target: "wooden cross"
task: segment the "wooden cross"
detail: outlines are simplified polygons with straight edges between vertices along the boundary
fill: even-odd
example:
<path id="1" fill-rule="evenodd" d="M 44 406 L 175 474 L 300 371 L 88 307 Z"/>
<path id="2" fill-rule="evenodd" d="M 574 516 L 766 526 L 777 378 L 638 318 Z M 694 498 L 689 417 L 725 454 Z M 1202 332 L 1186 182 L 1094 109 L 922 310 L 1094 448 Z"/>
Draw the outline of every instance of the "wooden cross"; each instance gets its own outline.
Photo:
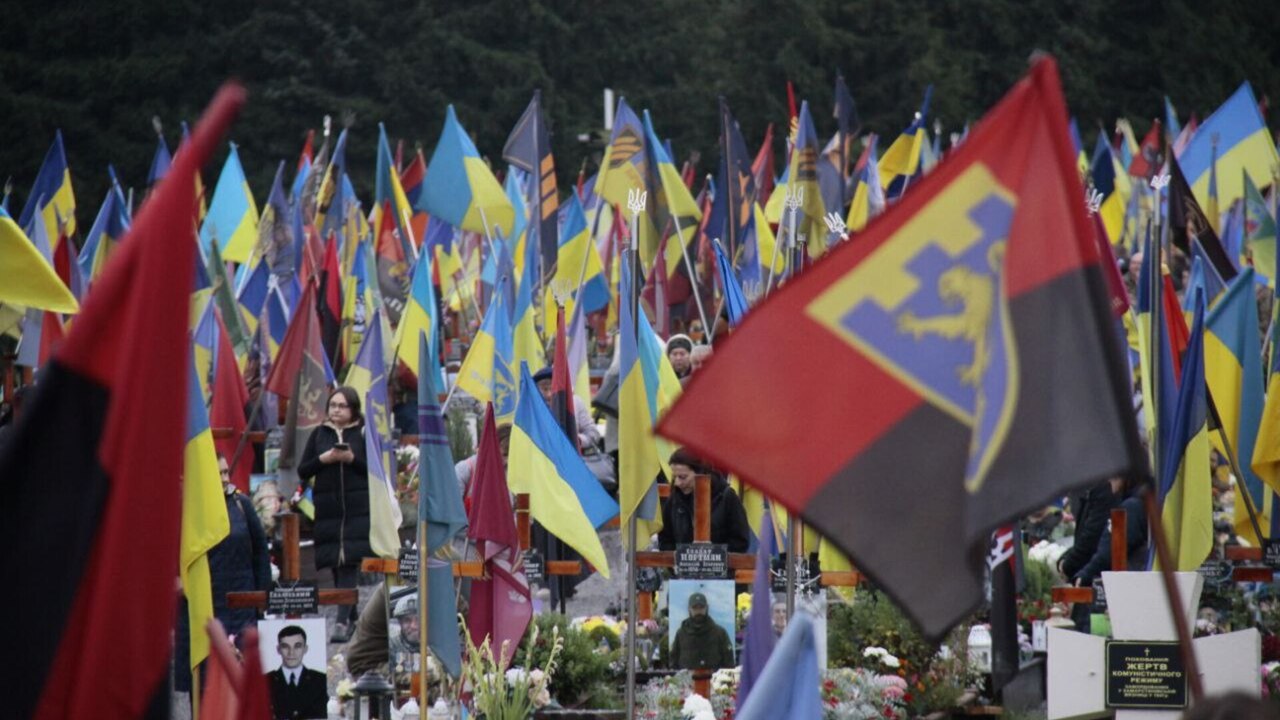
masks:
<path id="1" fill-rule="evenodd" d="M 516 494 L 516 523 L 521 552 L 526 554 L 531 548 L 531 524 L 529 510 L 529 496 L 525 493 Z M 361 567 L 362 571 L 370 573 L 377 573 L 393 576 L 398 575 L 399 569 L 398 559 L 372 557 L 363 559 Z M 544 561 L 544 575 L 579 575 L 582 571 L 582 563 L 578 561 Z M 453 576 L 458 577 L 481 578 L 484 574 L 484 563 L 480 561 L 454 561 L 453 566 Z"/>
<path id="2" fill-rule="evenodd" d="M 300 568 L 299 515 L 292 512 L 285 512 L 277 515 L 281 525 L 282 533 L 280 582 L 297 582 L 300 578 Z M 228 608 L 252 608 L 263 609 L 267 607 L 268 592 L 262 591 L 227 592 Z M 353 588 L 334 588 L 318 590 L 318 605 L 356 605 L 359 592 Z"/>
<path id="3" fill-rule="evenodd" d="M 694 543 L 711 543 L 711 478 L 707 475 L 695 475 L 694 504 Z M 734 575 L 734 581 L 741 584 L 749 584 L 754 580 L 756 557 L 755 553 L 728 553 L 728 564 Z M 675 568 L 675 551 L 649 551 L 635 553 L 637 567 L 660 568 Z M 821 578 L 822 586 L 856 586 L 861 578 L 860 572 L 823 572 Z M 710 680 L 712 672 L 708 670 L 693 670 L 694 691 L 704 697 L 710 697 Z M 640 620 L 651 619 L 653 610 L 653 593 L 644 592 L 637 595 L 637 615 Z M 670 484 L 659 485 L 659 496 L 668 499 L 672 491 Z M 629 588 L 629 592 L 636 592 L 635 588 Z"/>
<path id="4" fill-rule="evenodd" d="M 1116 508 L 1111 510 L 1111 571 L 1127 571 L 1127 512 L 1122 508 Z M 1091 604 L 1095 601 L 1093 587 L 1055 586 L 1051 591 L 1053 603 L 1069 603 Z M 1271 583 L 1275 571 L 1271 568 L 1263 566 L 1243 566 L 1233 568 L 1231 581 L 1236 583 L 1255 582 Z M 1236 561 L 1261 561 L 1263 556 L 1263 548 L 1233 546 L 1225 548 L 1226 559 Z"/>

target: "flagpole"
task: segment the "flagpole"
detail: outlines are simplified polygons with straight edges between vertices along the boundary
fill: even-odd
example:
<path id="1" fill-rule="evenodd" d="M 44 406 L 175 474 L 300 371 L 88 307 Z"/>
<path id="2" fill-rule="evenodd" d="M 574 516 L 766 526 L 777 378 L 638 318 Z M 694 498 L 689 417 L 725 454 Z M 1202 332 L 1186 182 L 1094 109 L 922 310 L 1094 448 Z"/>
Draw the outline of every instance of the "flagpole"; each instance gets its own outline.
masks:
<path id="1" fill-rule="evenodd" d="M 785 585 L 786 589 L 785 608 L 788 620 L 793 616 L 795 606 L 796 565 L 797 525 L 794 513 L 788 511 L 787 534 L 788 532 L 787 562 L 785 570 Z"/>
<path id="2" fill-rule="evenodd" d="M 699 290 L 695 271 L 691 261 L 687 246 L 685 242 L 683 228 L 677 215 L 673 213 L 671 217 L 675 225 L 677 235 L 680 245 L 684 262 L 689 276 L 698 312 L 703 325 L 704 331 L 708 331 L 708 344 L 711 344 L 710 328 Z"/>
<path id="3" fill-rule="evenodd" d="M 419 661 L 418 676 L 419 682 L 418 703 L 423 717 L 430 707 L 428 682 L 429 634 L 428 593 L 429 551 L 425 520 L 419 512 L 415 535 L 418 554 L 418 574 L 417 578 L 419 641 Z M 428 481 L 426 457 L 422 453 L 426 431 L 428 406 L 437 398 L 429 398 L 435 386 L 434 380 L 422 376 L 424 368 L 431 368 L 435 366 L 425 355 L 434 351 L 434 345 L 421 330 L 418 337 L 419 354 L 418 403 L 418 419 L 420 462 L 419 467 L 419 495 L 427 491 L 424 481 Z"/>
<path id="4" fill-rule="evenodd" d="M 633 508 L 628 517 L 627 527 L 628 539 L 627 588 L 627 628 L 625 658 L 626 670 L 625 700 L 628 719 L 634 718 L 636 707 L 636 656 L 637 606 L 636 587 L 637 520 L 636 515 L 637 508 Z M 629 191 L 628 206 L 632 213 L 632 230 L 630 266 L 631 277 L 630 296 L 627 300 L 631 305 L 634 331 L 638 337 L 640 324 L 638 320 L 639 291 L 637 286 L 638 264 L 638 245 L 637 238 L 639 213 L 645 208 L 647 192 L 633 188 Z"/>

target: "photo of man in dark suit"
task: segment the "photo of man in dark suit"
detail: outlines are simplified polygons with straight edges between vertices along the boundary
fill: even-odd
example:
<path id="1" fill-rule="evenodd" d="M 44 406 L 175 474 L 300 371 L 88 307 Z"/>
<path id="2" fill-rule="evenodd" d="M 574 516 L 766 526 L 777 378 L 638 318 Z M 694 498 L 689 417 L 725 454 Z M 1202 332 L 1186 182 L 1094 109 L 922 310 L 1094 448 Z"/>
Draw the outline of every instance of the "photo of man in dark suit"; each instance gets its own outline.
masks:
<path id="1" fill-rule="evenodd" d="M 272 706 L 272 716 L 278 720 L 301 720 L 327 717 L 328 688 L 326 674 L 303 666 L 303 659 L 307 652 L 307 635 L 303 628 L 297 625 L 289 625 L 279 630 L 277 650 L 281 658 L 281 666 L 267 674 Z"/>

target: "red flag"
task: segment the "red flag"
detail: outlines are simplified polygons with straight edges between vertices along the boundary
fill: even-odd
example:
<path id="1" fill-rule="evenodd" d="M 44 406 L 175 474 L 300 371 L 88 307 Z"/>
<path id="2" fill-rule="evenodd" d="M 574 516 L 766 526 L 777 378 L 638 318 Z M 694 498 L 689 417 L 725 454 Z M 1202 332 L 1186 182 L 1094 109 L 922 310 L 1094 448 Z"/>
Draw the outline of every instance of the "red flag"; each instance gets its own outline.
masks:
<path id="1" fill-rule="evenodd" d="M 556 328 L 553 362 L 551 411 L 557 422 L 575 447 L 579 446 L 573 392 L 566 350 L 566 338 L 564 312 L 563 307 L 557 307 Z"/>
<path id="2" fill-rule="evenodd" d="M 330 231 L 319 279 L 319 290 L 317 310 L 320 321 L 322 343 L 331 366 L 335 368 L 342 366 L 342 356 L 340 344 L 340 335 L 342 311 L 342 300 L 341 277 L 337 255 L 337 246 L 336 235 Z"/>
<path id="3" fill-rule="evenodd" d="M 304 354 L 313 339 L 318 339 L 320 335 L 319 324 L 314 311 L 316 304 L 316 293 L 314 283 L 307 283 L 302 296 L 297 305 L 297 310 L 290 322 L 267 380 L 266 389 L 282 398 L 290 398 L 293 394 L 295 380 L 301 371 Z"/>
<path id="4" fill-rule="evenodd" d="M 668 280 L 664 252 L 658 252 L 646 284 L 641 293 L 641 297 L 652 313 L 654 318 L 654 330 L 664 339 L 670 335 L 671 331 Z"/>
<path id="5" fill-rule="evenodd" d="M 1130 307 L 1129 297 L 1114 254 L 1099 213 L 1093 212 L 1092 217 L 1095 241 L 1102 264 L 1102 268 L 1107 284 L 1108 293 L 1111 303 L 1112 310 L 1116 317 L 1123 317 Z"/>
<path id="6" fill-rule="evenodd" d="M 774 187 L 774 155 L 772 149 L 774 123 L 768 123 L 765 134 L 760 148 L 752 164 L 753 181 L 757 191 L 757 201 L 763 207 L 768 201 Z"/>
<path id="7" fill-rule="evenodd" d="M 1128 171 L 1131 176 L 1139 177 L 1150 180 L 1159 168 L 1161 152 L 1161 121 L 1156 118 L 1140 145 L 1139 152 L 1132 159 Z"/>
<path id="8" fill-rule="evenodd" d="M 696 374 L 656 430 L 777 499 L 830 539 L 935 640 L 972 611 L 983 599 L 983 561 L 993 529 L 1075 487 L 1112 476 L 1143 472 L 1147 463 L 1137 436 L 1125 367 L 1067 127 L 1067 114 L 1055 60 L 1042 56 L 961 145 L 897 203 L 869 224 L 858 242 L 841 245 L 755 308 L 716 351 L 716 360 Z"/>
<path id="9" fill-rule="evenodd" d="M 50 357 L 54 355 L 64 340 L 64 325 L 57 312 L 43 311 L 42 316 L 38 353 L 38 366 L 44 366 Z"/>
<path id="10" fill-rule="evenodd" d="M 249 402 L 249 394 L 220 314 L 215 310 L 218 327 L 218 343 L 209 423 L 211 428 L 231 429 L 230 436 L 214 440 L 217 453 L 226 458 L 231 470 L 231 482 L 243 493 L 249 494 L 249 478 L 254 464 L 255 454 L 252 444 L 246 442 L 237 459 L 236 452 L 247 426 L 245 409 Z"/>
<path id="11" fill-rule="evenodd" d="M 313 142 L 315 133 L 314 129 L 309 129 L 306 136 L 303 147 L 300 153 L 297 165 L 297 171 L 301 171 L 313 161 Z"/>
<path id="12" fill-rule="evenodd" d="M 473 643 L 480 645 L 488 636 L 496 652 L 501 652 L 505 644 L 504 665 L 510 662 L 516 646 L 524 635 L 532 616 L 529 586 L 520 560 L 519 545 L 505 472 L 505 461 L 499 450 L 493 405 L 489 403 L 480 440 L 471 488 L 471 503 L 468 512 L 468 537 L 474 540 L 485 565 L 484 577 L 471 581 L 468 627 Z"/>
<path id="13" fill-rule="evenodd" d="M 245 673 L 236 656 L 236 652 L 221 623 L 215 619 L 210 619 L 207 628 L 210 638 L 210 655 L 206 668 L 200 701 L 200 719 L 205 720 L 237 720 L 239 713 L 239 694 Z"/>
<path id="14" fill-rule="evenodd" d="M 208 160 L 244 101 L 244 89 L 230 84 L 221 89 L 189 141 L 178 151 L 170 171 L 147 199 L 41 379 L 39 389 L 0 454 L 6 497 L 0 508 L 0 566 L 22 583 L 22 590 L 6 593 L 0 609 L 12 621 L 5 643 L 21 656 L 6 666 L 4 715 L 25 718 L 136 718 L 168 712 L 172 621 L 176 608 L 175 573 L 179 551 L 183 457 L 186 424 L 185 391 L 191 370 L 187 326 L 195 248 L 195 171 Z"/>
<path id="15" fill-rule="evenodd" d="M 244 671 L 239 688 L 239 720 L 261 720 L 272 717 L 269 691 L 259 652 L 260 637 L 255 627 L 244 631 L 244 639 L 242 643 L 243 653 L 245 657 Z"/>
<path id="16" fill-rule="evenodd" d="M 418 199 L 421 194 L 426 172 L 426 164 L 421 148 L 415 154 L 414 158 L 401 174 L 400 179 L 407 198 L 415 209 L 409 223 L 412 229 L 412 240 L 416 247 L 420 247 L 426 230 L 428 215 L 424 212 L 416 209 Z"/>

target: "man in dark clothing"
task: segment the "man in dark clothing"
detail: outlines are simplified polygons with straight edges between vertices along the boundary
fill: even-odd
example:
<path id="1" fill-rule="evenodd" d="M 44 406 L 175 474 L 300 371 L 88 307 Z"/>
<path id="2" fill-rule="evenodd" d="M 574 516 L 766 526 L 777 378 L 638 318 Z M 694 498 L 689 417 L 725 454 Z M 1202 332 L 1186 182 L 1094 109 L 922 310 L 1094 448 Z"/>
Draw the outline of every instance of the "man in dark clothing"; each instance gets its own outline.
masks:
<path id="1" fill-rule="evenodd" d="M 307 651 L 307 637 L 305 631 L 298 625 L 289 625 L 279 631 L 277 648 L 282 660 L 281 666 L 267 674 L 272 708 L 272 717 L 278 720 L 297 720 L 327 717 L 328 688 L 326 674 L 303 666 L 303 660 Z"/>
<path id="2" fill-rule="evenodd" d="M 663 505 L 663 526 L 658 538 L 660 549 L 666 551 L 674 550 L 677 544 L 694 542 L 695 481 L 696 475 L 709 474 L 711 478 L 711 543 L 726 544 L 730 552 L 746 552 L 750 542 L 750 529 L 742 502 L 722 477 L 712 471 L 700 460 L 684 449 L 679 449 L 670 458 L 672 492 Z"/>
<path id="3" fill-rule="evenodd" d="M 713 670 L 735 666 L 735 659 L 727 632 L 714 621 L 708 613 L 707 601 L 704 594 L 694 592 L 688 600 L 689 617 L 684 620 L 677 632 L 670 650 L 670 656 L 673 667 L 677 669 L 708 669 Z"/>
<path id="4" fill-rule="evenodd" d="M 1113 478 L 1110 482 L 1111 489 L 1116 499 L 1120 500 L 1118 507 L 1126 511 L 1126 554 L 1128 570 L 1146 570 L 1149 555 L 1148 536 L 1148 526 L 1145 506 L 1138 490 L 1130 486 L 1129 482 L 1121 478 Z M 1090 586 L 1096 578 L 1100 578 L 1102 572 L 1111 570 L 1111 554 L 1112 528 L 1109 520 L 1099 540 L 1094 556 L 1080 569 L 1075 578 L 1080 586 Z"/>
<path id="5" fill-rule="evenodd" d="M 1112 490 L 1111 480 L 1104 480 L 1088 488 L 1072 495 L 1070 499 L 1072 511 L 1076 518 L 1076 528 L 1073 545 L 1061 557 L 1057 567 L 1068 583 L 1080 586 L 1086 586 L 1092 583 L 1092 577 L 1087 580 L 1079 574 L 1100 549 L 1099 543 L 1108 526 L 1111 510 L 1119 504 L 1120 498 Z M 1072 619 L 1080 632 L 1088 632 L 1090 625 L 1090 605 L 1077 604 L 1072 607 Z"/>

